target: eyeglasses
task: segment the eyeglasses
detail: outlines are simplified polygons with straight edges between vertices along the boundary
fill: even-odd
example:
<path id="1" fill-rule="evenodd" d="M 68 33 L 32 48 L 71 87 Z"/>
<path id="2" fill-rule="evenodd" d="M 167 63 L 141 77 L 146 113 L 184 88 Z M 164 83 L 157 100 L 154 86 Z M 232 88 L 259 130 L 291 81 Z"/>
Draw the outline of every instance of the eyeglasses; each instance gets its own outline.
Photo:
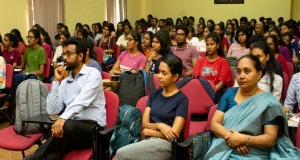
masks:
<path id="1" fill-rule="evenodd" d="M 31 40 L 32 38 L 36 38 L 31 36 L 26 36 L 26 39 Z"/>
<path id="2" fill-rule="evenodd" d="M 65 56 L 69 57 L 73 54 L 77 54 L 76 53 L 66 52 L 67 53 L 62 53 L 63 58 Z"/>
<path id="3" fill-rule="evenodd" d="M 132 41 L 136 39 L 128 38 L 126 39 L 124 40 L 129 42 L 130 41 Z"/>
<path id="4" fill-rule="evenodd" d="M 176 36 L 181 36 L 181 37 L 186 35 L 183 33 L 176 33 Z"/>

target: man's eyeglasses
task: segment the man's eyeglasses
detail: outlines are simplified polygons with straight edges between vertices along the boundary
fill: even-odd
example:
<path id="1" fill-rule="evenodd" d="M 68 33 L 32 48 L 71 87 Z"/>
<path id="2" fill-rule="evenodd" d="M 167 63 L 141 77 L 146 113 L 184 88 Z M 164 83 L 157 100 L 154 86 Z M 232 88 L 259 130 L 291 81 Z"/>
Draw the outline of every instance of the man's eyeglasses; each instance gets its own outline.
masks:
<path id="1" fill-rule="evenodd" d="M 66 52 L 67 53 L 62 53 L 63 58 L 65 56 L 69 57 L 73 54 L 77 54 L 76 53 Z"/>
<path id="2" fill-rule="evenodd" d="M 26 36 L 26 39 L 31 40 L 32 38 L 36 38 L 31 36 Z"/>

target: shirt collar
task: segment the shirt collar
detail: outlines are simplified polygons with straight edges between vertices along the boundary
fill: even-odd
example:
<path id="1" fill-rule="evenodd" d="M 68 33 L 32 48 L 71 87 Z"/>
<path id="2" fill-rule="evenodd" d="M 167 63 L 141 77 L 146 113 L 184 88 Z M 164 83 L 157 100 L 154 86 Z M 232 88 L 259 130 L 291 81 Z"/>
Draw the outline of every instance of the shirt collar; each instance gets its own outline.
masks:
<path id="1" fill-rule="evenodd" d="M 86 74 L 87 70 L 87 67 L 84 63 L 81 69 L 77 75 L 76 76 L 82 75 Z M 70 71 L 67 79 L 68 82 L 73 81 L 74 81 L 74 79 L 72 75 L 72 71 Z"/>

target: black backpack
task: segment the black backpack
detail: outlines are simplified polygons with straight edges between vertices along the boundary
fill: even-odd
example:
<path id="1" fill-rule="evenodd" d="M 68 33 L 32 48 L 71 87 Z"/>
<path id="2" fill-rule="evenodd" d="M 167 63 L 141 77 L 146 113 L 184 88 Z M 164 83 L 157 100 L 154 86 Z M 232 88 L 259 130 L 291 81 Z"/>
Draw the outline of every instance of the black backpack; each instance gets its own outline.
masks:
<path id="1" fill-rule="evenodd" d="M 140 128 L 142 124 L 142 114 L 140 110 L 135 107 L 128 105 L 124 105 L 119 107 L 119 110 L 118 117 L 114 131 L 110 140 L 109 150 L 110 152 L 110 156 L 113 156 L 119 148 L 132 143 L 140 141 L 140 132 L 141 134 Z"/>
<path id="2" fill-rule="evenodd" d="M 147 75 L 145 71 L 141 70 L 140 70 L 136 72 L 138 73 L 133 73 L 130 71 L 124 71 L 120 76 L 120 82 L 116 91 L 117 95 L 119 96 L 120 102 L 120 106 L 127 104 L 132 106 L 136 106 L 138 100 L 142 97 L 146 95 L 147 91 Z"/>

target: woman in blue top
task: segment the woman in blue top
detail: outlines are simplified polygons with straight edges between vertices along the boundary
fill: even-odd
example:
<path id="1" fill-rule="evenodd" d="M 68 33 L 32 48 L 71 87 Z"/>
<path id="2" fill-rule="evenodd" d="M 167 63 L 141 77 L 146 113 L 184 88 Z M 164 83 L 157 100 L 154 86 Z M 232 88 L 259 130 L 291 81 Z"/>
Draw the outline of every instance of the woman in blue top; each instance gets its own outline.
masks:
<path id="1" fill-rule="evenodd" d="M 176 83 L 181 75 L 183 66 L 181 60 L 177 56 L 171 55 L 166 55 L 161 61 L 158 74 L 159 84 L 161 87 L 160 89 L 152 91 L 149 97 L 146 108 L 143 115 L 142 123 L 142 127 L 141 137 L 142 141 L 125 146 L 119 149 L 116 154 L 115 160 L 122 160 L 129 159 L 127 160 L 138 159 L 153 159 L 157 160 L 162 159 L 169 159 L 171 155 L 171 142 L 172 138 L 177 138 L 182 139 L 182 133 L 185 121 L 187 115 L 188 105 L 188 100 L 186 96 L 176 87 Z"/>
<path id="2" fill-rule="evenodd" d="M 219 102 L 218 108 L 212 119 L 211 126 L 211 130 L 216 137 L 213 138 L 212 145 L 206 154 L 204 159 L 257 159 L 274 159 L 283 158 L 292 159 L 300 156 L 300 151 L 294 147 L 288 136 L 288 126 L 282 106 L 278 101 L 271 93 L 262 91 L 258 86 L 258 82 L 263 75 L 263 68 L 259 60 L 256 56 L 248 54 L 241 57 L 239 60 L 237 67 L 237 81 L 239 85 L 239 88 L 232 88 L 228 89 Z"/>

